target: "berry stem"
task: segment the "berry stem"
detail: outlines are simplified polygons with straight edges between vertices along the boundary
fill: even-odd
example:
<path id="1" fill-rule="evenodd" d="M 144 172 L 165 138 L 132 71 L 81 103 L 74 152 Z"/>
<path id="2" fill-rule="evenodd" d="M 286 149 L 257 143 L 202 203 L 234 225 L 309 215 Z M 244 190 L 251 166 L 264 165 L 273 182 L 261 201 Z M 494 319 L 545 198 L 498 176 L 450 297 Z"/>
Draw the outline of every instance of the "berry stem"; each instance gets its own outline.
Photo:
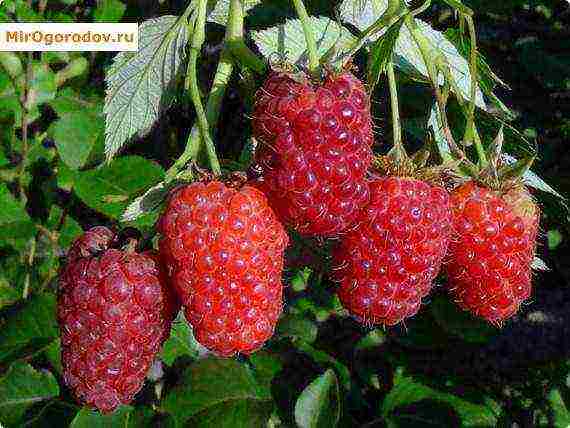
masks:
<path id="1" fill-rule="evenodd" d="M 226 27 L 226 32 L 224 44 L 224 49 L 230 52 L 237 61 L 242 65 L 259 73 L 263 73 L 266 68 L 265 62 L 249 49 L 245 43 L 243 37 L 243 25 L 244 19 L 243 4 L 243 0 L 230 0 L 229 9 L 229 15 Z"/>
<path id="2" fill-rule="evenodd" d="M 463 15 L 463 16 L 468 28 L 470 40 L 470 58 L 469 65 L 471 76 L 471 81 L 470 102 L 467 111 L 467 122 L 464 137 L 464 141 L 474 143 L 479 160 L 479 164 L 483 168 L 488 165 L 488 160 L 475 127 L 475 116 L 476 100 L 478 84 L 477 53 L 477 49 L 476 34 L 473 20 L 471 16 Z"/>
<path id="3" fill-rule="evenodd" d="M 197 5 L 196 14 L 193 24 L 193 32 L 191 41 L 188 65 L 185 83 L 185 88 L 189 91 L 196 111 L 198 128 L 205 145 L 206 151 L 212 171 L 216 175 L 221 175 L 221 169 L 219 161 L 216 154 L 215 146 L 211 138 L 208 122 L 202 103 L 199 89 L 197 75 L 197 60 L 202 46 L 205 40 L 205 28 L 206 20 L 207 0 L 198 0 Z"/>
<path id="4" fill-rule="evenodd" d="M 316 41 L 313 32 L 311 20 L 307 12 L 304 4 L 302 0 L 293 0 L 293 3 L 301 24 L 305 38 L 309 62 L 309 70 L 312 75 L 316 75 L 318 72 L 319 64 L 319 60 Z"/>
<path id="5" fill-rule="evenodd" d="M 393 62 L 391 59 L 387 64 L 386 68 L 389 86 L 391 102 L 392 123 L 393 131 L 393 140 L 394 146 L 391 152 L 396 161 L 400 163 L 408 158 L 408 157 L 402 142 L 401 123 L 400 118 L 398 101 L 397 84 L 394 71 Z"/>

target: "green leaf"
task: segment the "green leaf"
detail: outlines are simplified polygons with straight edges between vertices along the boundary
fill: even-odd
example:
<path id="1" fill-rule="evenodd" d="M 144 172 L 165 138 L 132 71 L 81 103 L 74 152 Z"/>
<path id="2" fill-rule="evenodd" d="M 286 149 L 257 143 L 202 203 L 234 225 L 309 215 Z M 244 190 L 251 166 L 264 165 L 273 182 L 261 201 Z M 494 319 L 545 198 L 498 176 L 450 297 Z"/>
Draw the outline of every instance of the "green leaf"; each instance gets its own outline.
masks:
<path id="1" fill-rule="evenodd" d="M 257 389 L 259 397 L 265 397 L 269 400 L 272 396 L 271 388 L 274 377 L 281 371 L 283 364 L 277 355 L 270 354 L 269 352 L 261 350 L 253 354 L 249 357 L 249 362 L 253 365 L 252 374 L 257 382 Z"/>
<path id="2" fill-rule="evenodd" d="M 104 167 L 79 173 L 74 180 L 74 189 L 78 197 L 90 207 L 114 219 L 119 219 L 130 199 L 140 192 L 161 180 L 164 175 L 162 168 L 155 163 L 138 156 L 120 157 Z"/>
<path id="3" fill-rule="evenodd" d="M 51 365 L 56 372 L 61 375 L 63 368 L 62 369 L 61 350 L 61 342 L 59 338 L 48 345 L 44 351 L 44 355 Z"/>
<path id="4" fill-rule="evenodd" d="M 124 428 L 133 427 L 132 419 L 134 407 L 123 405 L 111 414 L 104 415 L 97 411 L 87 408 L 81 409 L 77 414 L 70 425 L 70 428 L 109 428 L 120 427 Z"/>
<path id="5" fill-rule="evenodd" d="M 554 422 L 553 428 L 568 428 L 570 425 L 570 413 L 566 405 L 563 400 L 559 390 L 558 389 L 554 389 L 549 392 L 547 397 L 550 407 L 552 411 Z"/>
<path id="6" fill-rule="evenodd" d="M 439 391 L 414 380 L 410 377 L 403 375 L 402 369 L 397 369 L 394 380 L 394 386 L 385 398 L 381 406 L 382 414 L 387 421 L 389 427 L 397 427 L 402 426 L 407 422 L 407 426 L 441 426 L 442 422 L 447 426 L 450 421 L 449 407 L 456 413 L 462 427 L 495 427 L 497 423 L 496 410 L 496 404 L 490 399 L 483 396 L 484 402 L 480 404 L 476 404 L 449 393 Z M 407 411 L 406 407 L 413 405 L 417 406 Z M 421 420 L 421 425 L 417 423 Z"/>
<path id="7" fill-rule="evenodd" d="M 122 215 L 121 220 L 125 222 L 133 221 L 143 215 L 155 211 L 165 199 L 169 191 L 178 183 L 174 182 L 166 184 L 162 181 L 161 182 L 150 188 L 142 195 L 133 200 L 127 207 Z"/>
<path id="8" fill-rule="evenodd" d="M 34 355 L 50 344 L 58 335 L 58 327 L 55 314 L 56 312 L 56 297 L 52 294 L 45 293 L 34 296 L 22 307 L 12 313 L 9 313 L 0 331 L 0 363 L 6 363 L 18 359 Z"/>
<path id="9" fill-rule="evenodd" d="M 296 19 L 264 30 L 253 32 L 252 37 L 263 56 L 267 58 L 280 58 L 299 66 L 306 65 L 308 61 L 304 35 L 300 21 Z M 319 58 L 334 51 L 329 63 L 333 63 L 340 58 L 342 54 L 346 53 L 355 40 L 348 30 L 329 18 L 321 17 L 311 17 L 312 29 L 316 40 Z"/>
<path id="10" fill-rule="evenodd" d="M 92 151 L 96 141 L 100 138 L 103 138 L 104 126 L 104 122 L 103 117 L 87 110 L 79 110 L 74 112 L 65 114 L 52 124 L 48 130 L 48 134 L 53 138 L 61 158 L 71 169 L 78 169 L 85 165 Z"/>
<path id="11" fill-rule="evenodd" d="M 318 332 L 318 327 L 314 322 L 300 315 L 292 314 L 287 314 L 279 320 L 277 327 L 277 335 L 281 337 L 288 337 L 294 340 L 301 340 L 308 343 L 312 343 L 316 340 Z"/>
<path id="12" fill-rule="evenodd" d="M 162 349 L 161 356 L 162 361 L 169 366 L 173 364 L 178 357 L 187 356 L 195 360 L 205 353 L 205 349 L 195 339 L 191 328 L 186 320 L 182 311 L 181 311 L 172 326 L 170 336 L 165 342 Z"/>
<path id="13" fill-rule="evenodd" d="M 351 390 L 351 375 L 346 365 L 345 365 L 326 352 L 316 348 L 306 342 L 298 341 L 293 343 L 297 349 L 312 358 L 315 362 L 324 367 L 331 367 L 335 369 L 340 379 L 341 385 L 347 390 Z"/>
<path id="14" fill-rule="evenodd" d="M 28 364 L 21 362 L 17 362 L 12 365 L 8 371 L 0 380 L 0 422 L 6 427 L 22 426 L 20 424 L 22 418 L 29 407 L 39 402 L 49 399 L 58 395 L 59 391 L 58 383 L 52 374 L 46 371 L 38 371 Z"/>
<path id="15" fill-rule="evenodd" d="M 244 428 L 249 427 L 256 428 L 265 425 L 270 415 L 273 404 L 270 398 L 259 393 L 259 385 L 249 370 L 243 365 L 234 360 L 213 358 L 209 358 L 198 361 L 187 368 L 180 378 L 183 383 L 169 391 L 163 402 L 162 408 L 173 416 L 179 425 L 188 425 L 194 427 Z"/>
<path id="16" fill-rule="evenodd" d="M 12 223 L 25 221 L 29 221 L 30 219 L 23 207 L 13 196 L 9 191 L 5 183 L 0 183 L 0 205 L 3 209 L 0 209 L 0 226 Z"/>
<path id="17" fill-rule="evenodd" d="M 441 328 L 453 335 L 471 343 L 485 343 L 497 334 L 497 329 L 491 326 L 483 320 L 476 318 L 466 311 L 460 309 L 446 298 L 438 296 L 430 303 L 430 308 L 433 316 Z"/>
<path id="18" fill-rule="evenodd" d="M 547 237 L 548 247 L 550 250 L 554 250 L 561 244 L 563 240 L 563 236 L 560 232 L 559 230 L 549 230 L 547 233 Z"/>
<path id="19" fill-rule="evenodd" d="M 553 195 L 561 199 L 565 199 L 562 195 L 549 185 L 536 174 L 529 170 L 523 176 L 523 181 L 526 185 L 542 191 Z M 508 164 L 512 164 L 518 160 L 516 158 L 508 154 L 504 153 L 501 158 Z"/>
<path id="20" fill-rule="evenodd" d="M 380 78 L 384 73 L 389 62 L 393 60 L 393 56 L 396 42 L 398 38 L 402 23 L 400 22 L 391 27 L 385 35 L 377 40 L 371 47 L 368 63 L 368 82 L 372 89 L 377 84 Z"/>
<path id="21" fill-rule="evenodd" d="M 46 63 L 35 62 L 32 68 L 32 78 L 29 83 L 29 88 L 27 102 L 28 109 L 31 109 L 49 101 L 55 97 L 57 89 L 55 74 Z M 23 80 L 26 76 L 21 76 L 22 81 L 21 83 L 23 86 Z"/>
<path id="22" fill-rule="evenodd" d="M 295 422 L 301 428 L 306 428 L 335 427 L 338 423 L 340 416 L 340 394 L 338 381 L 333 370 L 330 369 L 310 383 L 303 391 L 297 400 L 295 407 Z"/>
<path id="23" fill-rule="evenodd" d="M 126 5 L 119 0 L 104 0 L 99 3 L 97 8 L 94 13 L 94 22 L 118 22 L 122 17 L 126 9 Z"/>
<path id="24" fill-rule="evenodd" d="M 172 98 L 171 90 L 185 55 L 184 50 L 188 40 L 188 33 L 185 17 L 163 16 L 143 22 L 139 28 L 139 48 L 137 52 L 121 52 L 114 59 L 113 64 L 106 74 L 107 87 L 104 111 L 106 115 L 105 144 L 105 152 L 109 160 L 135 135 L 142 136 L 148 132 L 160 115 L 168 106 Z"/>
<path id="25" fill-rule="evenodd" d="M 228 18 L 230 0 L 218 0 L 216 1 L 210 0 L 209 3 L 215 3 L 213 9 L 209 12 L 207 16 L 207 20 L 221 25 L 226 25 Z M 242 4 L 242 8 L 244 15 L 249 10 L 262 3 L 262 0 L 244 0 L 240 3 Z"/>

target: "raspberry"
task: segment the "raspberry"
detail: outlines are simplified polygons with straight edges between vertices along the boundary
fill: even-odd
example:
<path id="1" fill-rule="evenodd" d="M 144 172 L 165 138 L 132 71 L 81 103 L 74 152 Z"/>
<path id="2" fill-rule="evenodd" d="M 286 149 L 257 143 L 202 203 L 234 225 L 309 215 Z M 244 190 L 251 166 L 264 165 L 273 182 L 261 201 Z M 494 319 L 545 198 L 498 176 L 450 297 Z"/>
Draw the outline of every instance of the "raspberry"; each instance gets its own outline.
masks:
<path id="1" fill-rule="evenodd" d="M 172 320 L 176 310 L 176 304 L 172 294 L 166 287 L 165 276 L 161 273 L 156 255 L 146 253 L 138 254 L 108 248 L 116 236 L 106 227 L 95 227 L 76 240 L 69 251 L 67 262 L 61 272 L 59 280 L 58 317 L 61 332 L 63 373 L 64 380 L 79 400 L 106 413 L 112 411 L 122 403 L 127 405 L 142 387 L 146 374 L 163 341 L 168 337 Z"/>
<path id="2" fill-rule="evenodd" d="M 516 313 L 521 303 L 531 296 L 531 265 L 535 250 L 539 219 L 539 210 L 526 189 L 522 186 L 515 186 L 505 192 L 495 191 L 482 187 L 471 181 L 459 187 L 453 192 L 451 197 L 456 235 L 449 249 L 449 260 L 446 266 L 451 294 L 460 307 L 492 323 L 498 324 Z"/>
<path id="3" fill-rule="evenodd" d="M 248 354 L 258 349 L 272 336 L 276 322 L 282 311 L 282 286 L 283 254 L 289 240 L 283 227 L 268 204 L 263 193 L 247 184 L 238 190 L 216 181 L 207 183 L 197 182 L 176 190 L 170 197 L 166 210 L 159 223 L 161 254 L 184 306 L 186 318 L 193 327 L 195 336 L 199 343 L 221 356 L 230 356 L 239 352 Z"/>
<path id="4" fill-rule="evenodd" d="M 393 325 L 417 313 L 423 297 L 428 294 L 442 263 L 451 234 L 451 212 L 448 194 L 443 188 L 412 178 L 384 177 L 370 181 L 371 202 L 361 213 L 356 227 L 344 236 L 333 252 L 336 279 L 340 282 L 338 294 L 343 306 L 360 321 L 367 324 Z"/>
<path id="5" fill-rule="evenodd" d="M 305 235 L 334 236 L 344 231 L 355 219 L 361 206 L 367 203 L 369 194 L 365 179 L 365 174 L 372 161 L 372 151 L 373 137 L 369 98 L 362 83 L 350 73 L 330 74 L 321 85 L 311 84 L 305 76 L 297 79 L 288 74 L 273 72 L 258 92 L 254 110 L 253 134 L 261 144 L 255 158 L 263 174 L 257 184 L 267 195 L 273 207 L 283 221 Z"/>

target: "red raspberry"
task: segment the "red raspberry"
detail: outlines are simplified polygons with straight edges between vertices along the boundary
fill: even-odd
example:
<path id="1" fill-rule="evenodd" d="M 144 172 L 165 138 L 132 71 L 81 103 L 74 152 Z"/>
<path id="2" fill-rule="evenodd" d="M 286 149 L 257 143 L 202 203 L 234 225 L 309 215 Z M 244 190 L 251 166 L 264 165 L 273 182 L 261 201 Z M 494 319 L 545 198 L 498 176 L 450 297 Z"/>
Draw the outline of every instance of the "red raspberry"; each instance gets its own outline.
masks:
<path id="1" fill-rule="evenodd" d="M 444 189 L 413 178 L 385 177 L 370 181 L 371 202 L 361 213 L 358 226 L 343 237 L 333 254 L 336 279 L 340 281 L 338 295 L 345 308 L 360 321 L 367 324 L 393 325 L 417 313 L 423 297 L 427 295 L 438 272 L 447 249 L 451 231 L 451 211 L 448 194 Z"/>
<path id="2" fill-rule="evenodd" d="M 516 186 L 505 192 L 494 191 L 480 186 L 473 182 L 468 182 L 453 192 L 451 198 L 454 216 L 454 226 L 457 236 L 449 247 L 449 261 L 446 267 L 451 293 L 459 306 L 492 323 L 499 323 L 515 314 L 523 301 L 529 298 L 531 291 L 531 264 L 534 257 L 539 220 L 539 210 L 526 189 L 522 186 Z"/>
<path id="3" fill-rule="evenodd" d="M 248 354 L 258 349 L 272 336 L 276 322 L 282 311 L 282 283 L 283 255 L 289 239 L 261 191 L 247 185 L 239 189 L 231 188 L 220 182 L 213 181 L 208 183 L 197 182 L 179 189 L 172 194 L 159 224 L 161 254 L 184 306 L 187 320 L 193 327 L 196 338 L 202 345 L 222 356 L 230 356 L 239 352 Z"/>
<path id="4" fill-rule="evenodd" d="M 263 173 L 258 185 L 268 196 L 271 203 L 283 221 L 305 235 L 334 236 L 345 230 L 355 220 L 359 210 L 368 200 L 368 190 L 365 180 L 366 171 L 371 164 L 373 137 L 369 98 L 362 83 L 352 73 L 332 74 L 327 77 L 322 85 L 311 84 L 306 77 L 296 78 L 288 74 L 273 72 L 258 92 L 254 109 L 253 134 L 261 144 L 255 158 Z"/>
<path id="5" fill-rule="evenodd" d="M 79 400 L 106 413 L 112 411 L 121 404 L 129 403 L 142 386 L 147 372 L 163 341 L 168 337 L 176 306 L 173 296 L 166 286 L 165 278 L 154 255 L 145 253 L 139 254 L 108 248 L 115 236 L 110 230 L 104 227 L 95 227 L 76 240 L 70 249 L 67 262 L 61 272 L 59 280 L 58 317 L 61 332 L 62 348 L 63 378 Z"/>

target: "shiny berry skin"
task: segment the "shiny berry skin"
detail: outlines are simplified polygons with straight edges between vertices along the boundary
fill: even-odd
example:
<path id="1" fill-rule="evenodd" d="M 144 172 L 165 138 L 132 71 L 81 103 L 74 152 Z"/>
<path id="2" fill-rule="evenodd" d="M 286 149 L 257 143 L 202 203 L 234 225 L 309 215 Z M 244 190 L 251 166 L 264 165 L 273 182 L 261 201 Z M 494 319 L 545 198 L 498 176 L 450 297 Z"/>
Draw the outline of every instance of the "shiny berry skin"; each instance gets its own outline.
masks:
<path id="1" fill-rule="evenodd" d="M 257 184 L 267 195 L 276 212 L 284 222 L 305 236 L 335 236 L 347 229 L 357 216 L 359 209 L 368 202 L 369 194 L 365 179 L 366 172 L 372 161 L 373 134 L 369 98 L 362 83 L 352 73 L 330 74 L 321 85 L 311 84 L 307 78 L 277 72 L 273 72 L 257 93 L 253 117 L 253 133 L 259 144 L 255 159 L 263 174 Z"/>
<path id="2" fill-rule="evenodd" d="M 426 296 L 432 287 L 432 283 L 439 271 L 447 249 L 452 231 L 451 223 L 452 219 L 448 193 L 442 188 L 411 178 L 384 177 L 375 179 L 370 182 L 371 202 L 362 211 L 355 228 L 342 237 L 333 254 L 335 277 L 340 283 L 337 292 L 342 304 L 353 317 L 366 324 L 394 325 L 418 312 L 422 298 Z"/>
<path id="3" fill-rule="evenodd" d="M 284 251 L 288 243 L 288 237 L 262 192 L 246 184 L 239 190 L 217 181 L 194 183 L 176 190 L 171 196 L 159 224 L 161 255 L 183 304 L 187 321 L 192 325 L 196 339 L 205 347 L 221 356 L 229 356 L 239 353 L 248 354 L 258 349 L 272 336 L 277 320 L 282 312 L 283 298 L 282 274 Z"/>
<path id="4" fill-rule="evenodd" d="M 153 254 L 145 253 L 140 254 L 108 248 L 115 236 L 110 230 L 104 227 L 94 227 L 76 240 L 69 251 L 67 261 L 59 276 L 58 315 L 62 345 L 63 378 L 78 400 L 105 413 L 111 412 L 121 404 L 128 404 L 141 388 L 150 367 L 164 340 L 168 337 L 177 306 L 174 295 L 167 287 L 165 275 L 161 272 L 157 257 Z"/>
<path id="5" fill-rule="evenodd" d="M 448 261 L 446 268 L 451 295 L 460 307 L 494 324 L 499 324 L 516 313 L 521 303 L 531 296 L 531 265 L 535 252 L 540 213 L 529 192 L 522 186 L 516 186 L 503 193 L 482 187 L 473 182 L 467 182 L 452 193 L 451 201 L 453 206 L 455 237 L 450 245 Z"/>

